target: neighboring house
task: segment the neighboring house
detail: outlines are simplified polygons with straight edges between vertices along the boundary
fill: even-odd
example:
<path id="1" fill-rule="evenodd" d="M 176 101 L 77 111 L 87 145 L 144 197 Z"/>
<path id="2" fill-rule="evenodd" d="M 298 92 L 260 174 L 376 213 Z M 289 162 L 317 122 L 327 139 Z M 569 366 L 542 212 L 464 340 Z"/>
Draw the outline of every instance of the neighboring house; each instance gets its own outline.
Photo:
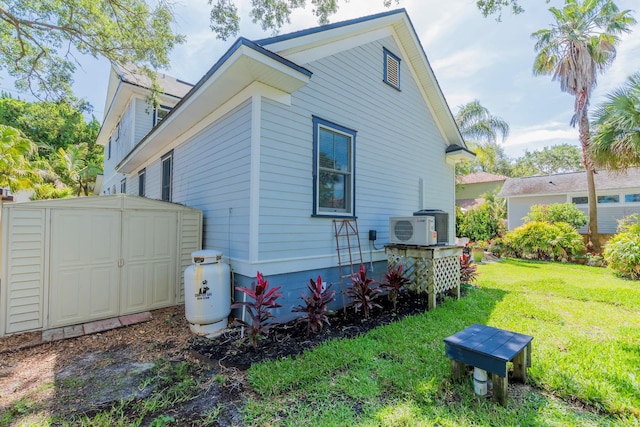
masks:
<path id="1" fill-rule="evenodd" d="M 397 10 L 257 41 L 240 38 L 162 120 L 152 128 L 144 107 L 145 93 L 128 96 L 132 101 L 118 100 L 122 93 L 135 91 L 127 80 L 111 75 L 107 114 L 97 141 L 106 146 L 118 122 L 128 132 L 127 141 L 105 163 L 105 181 L 103 193 L 123 181 L 122 191 L 184 204 L 204 211 L 204 248 L 221 250 L 232 266 L 236 285 L 249 286 L 260 270 L 273 286 L 283 285 L 283 308 L 276 314 L 282 319 L 290 316 L 290 306 L 299 304 L 301 293 L 310 279 L 320 275 L 340 291 L 334 220 L 357 219 L 363 256 L 378 276 L 387 271 L 383 245 L 388 242 L 388 225 L 390 216 L 407 216 L 422 208 L 448 211 L 449 230 L 454 230 L 455 183 L 454 164 L 473 156 L 464 143 L 406 11 Z M 375 246 L 368 241 L 368 230 L 377 230 Z M 450 244 L 456 233 L 449 233 Z"/>
<path id="2" fill-rule="evenodd" d="M 527 215 L 532 205 L 538 204 L 567 203 L 573 203 L 587 215 L 588 211 L 588 197 L 586 176 L 585 172 L 571 173 L 521 178 L 510 178 L 505 181 L 499 196 L 507 199 L 508 213 L 508 229 L 511 230 L 523 224 L 522 218 Z M 595 183 L 598 205 L 597 209 L 598 221 L 598 232 L 602 234 L 615 234 L 618 220 L 633 213 L 640 213 L 640 169 L 630 169 L 625 173 L 614 173 L 603 170 L 595 173 Z M 578 231 L 585 235 L 588 228 L 584 226 Z"/>
<path id="3" fill-rule="evenodd" d="M 456 205 L 460 207 L 463 211 L 467 210 L 480 204 L 485 201 L 482 195 L 488 192 L 492 192 L 500 189 L 507 177 L 500 175 L 496 175 L 485 172 L 478 172 L 458 177 L 456 188 Z"/>

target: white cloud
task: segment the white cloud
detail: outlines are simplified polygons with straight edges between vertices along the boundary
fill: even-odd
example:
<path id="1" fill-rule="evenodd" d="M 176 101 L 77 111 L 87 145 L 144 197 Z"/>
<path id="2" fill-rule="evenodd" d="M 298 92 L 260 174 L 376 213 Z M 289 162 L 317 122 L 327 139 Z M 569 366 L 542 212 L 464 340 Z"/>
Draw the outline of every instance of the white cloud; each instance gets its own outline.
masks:
<path id="1" fill-rule="evenodd" d="M 524 150 L 532 151 L 541 149 L 545 147 L 561 144 L 567 144 L 578 145 L 579 141 L 577 128 L 572 128 L 568 124 L 556 121 L 549 122 L 527 126 L 512 127 L 508 138 L 503 145 L 506 153 L 511 156 L 520 156 Z"/>

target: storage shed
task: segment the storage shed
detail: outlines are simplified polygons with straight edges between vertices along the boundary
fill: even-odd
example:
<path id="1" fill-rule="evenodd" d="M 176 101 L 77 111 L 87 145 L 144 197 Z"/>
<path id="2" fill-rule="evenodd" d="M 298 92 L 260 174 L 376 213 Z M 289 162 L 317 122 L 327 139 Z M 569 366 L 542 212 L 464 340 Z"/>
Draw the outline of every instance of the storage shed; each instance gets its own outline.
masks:
<path id="1" fill-rule="evenodd" d="M 8 204 L 2 205 L 0 268 L 0 336 L 25 331 L 56 328 L 175 305 L 184 302 L 183 277 L 184 268 L 191 264 L 191 252 L 201 249 L 202 235 L 202 212 L 185 206 L 129 195 L 119 194 L 111 196 L 53 200 Z"/>

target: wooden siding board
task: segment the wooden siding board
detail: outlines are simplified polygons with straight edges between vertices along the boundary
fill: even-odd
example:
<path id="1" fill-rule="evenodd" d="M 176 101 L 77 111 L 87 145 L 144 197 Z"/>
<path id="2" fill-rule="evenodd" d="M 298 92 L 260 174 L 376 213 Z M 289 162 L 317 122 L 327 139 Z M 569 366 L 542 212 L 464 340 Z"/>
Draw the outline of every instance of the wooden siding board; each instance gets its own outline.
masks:
<path id="1" fill-rule="evenodd" d="M 134 146 L 153 128 L 153 109 L 147 101 L 142 99 L 136 98 L 135 101 L 135 112 L 134 110 L 135 128 L 133 138 L 133 146 Z"/>

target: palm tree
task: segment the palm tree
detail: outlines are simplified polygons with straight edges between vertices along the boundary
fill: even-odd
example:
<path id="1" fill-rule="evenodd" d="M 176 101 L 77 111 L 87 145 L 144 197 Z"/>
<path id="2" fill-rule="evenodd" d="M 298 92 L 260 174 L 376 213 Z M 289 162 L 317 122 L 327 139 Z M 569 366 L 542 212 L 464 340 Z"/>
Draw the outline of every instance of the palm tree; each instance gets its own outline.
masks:
<path id="1" fill-rule="evenodd" d="M 622 170 L 632 167 L 640 166 L 640 71 L 629 77 L 625 85 L 615 90 L 607 96 L 608 101 L 599 106 L 594 115 L 593 125 L 597 132 L 592 136 L 589 153 L 595 165 L 611 170 Z"/>
<path id="2" fill-rule="evenodd" d="M 37 150 L 36 144 L 24 137 L 20 131 L 9 126 L 0 125 L 0 188 L 5 188 L 7 187 L 13 191 L 32 188 L 40 179 L 37 169 L 33 167 L 30 160 Z"/>
<path id="3" fill-rule="evenodd" d="M 94 181 L 96 175 L 102 172 L 100 166 L 88 158 L 88 146 L 85 142 L 80 144 L 70 145 L 65 148 L 60 147 L 56 153 L 55 164 L 55 169 L 62 182 L 73 189 L 74 193 L 78 196 L 82 195 L 87 196 L 90 194 L 92 181 Z"/>
<path id="4" fill-rule="evenodd" d="M 549 29 L 541 29 L 531 35 L 536 41 L 535 48 L 536 54 L 533 70 L 535 75 L 552 75 L 554 80 L 560 81 L 561 90 L 574 96 L 574 114 L 570 122 L 573 127 L 578 123 L 580 141 L 582 150 L 582 161 L 586 171 L 588 190 L 589 216 L 588 235 L 589 245 L 593 251 L 600 252 L 597 224 L 597 208 L 594 178 L 595 168 L 589 156 L 589 147 L 590 139 L 589 130 L 588 107 L 591 94 L 597 83 L 597 73 L 605 70 L 615 58 L 616 51 L 615 47 L 619 40 L 618 34 L 629 31 L 629 26 L 635 23 L 628 10 L 620 12 L 612 0 L 567 0 L 562 10 L 553 7 L 549 9 L 556 21 Z"/>
<path id="5" fill-rule="evenodd" d="M 491 115 L 488 109 L 482 106 L 477 99 L 467 104 L 459 106 L 459 110 L 455 117 L 456 123 L 465 141 L 480 143 L 478 142 L 496 143 L 498 134 L 501 134 L 503 140 L 509 133 L 509 125 L 499 117 Z"/>
<path id="6" fill-rule="evenodd" d="M 455 119 L 460 132 L 468 146 L 477 156 L 473 162 L 456 165 L 456 175 L 461 176 L 477 171 L 483 171 L 492 173 L 507 174 L 509 163 L 502 148 L 498 146 L 497 141 L 499 134 L 504 139 L 509 135 L 509 126 L 502 118 L 492 115 L 486 107 L 482 106 L 477 99 L 469 103 L 459 106 Z"/>

